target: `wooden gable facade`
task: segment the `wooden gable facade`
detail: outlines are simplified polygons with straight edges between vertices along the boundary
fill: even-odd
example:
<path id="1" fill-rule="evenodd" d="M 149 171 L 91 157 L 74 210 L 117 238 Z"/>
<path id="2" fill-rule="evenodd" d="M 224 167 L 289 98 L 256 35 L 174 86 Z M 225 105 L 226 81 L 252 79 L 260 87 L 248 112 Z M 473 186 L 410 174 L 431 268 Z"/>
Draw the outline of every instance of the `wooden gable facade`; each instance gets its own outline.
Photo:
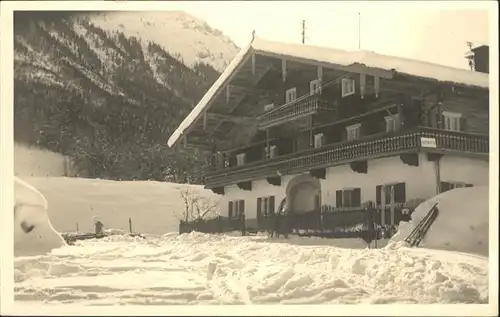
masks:
<path id="1" fill-rule="evenodd" d="M 184 144 L 213 152 L 212 170 L 205 178 L 207 188 L 222 188 L 227 184 L 236 183 L 240 184 L 259 178 L 276 179 L 281 174 L 308 170 L 321 176 L 321 169 L 327 166 L 349 163 L 357 172 L 366 172 L 366 159 L 390 155 L 399 155 L 409 164 L 417 164 L 405 154 L 421 151 L 423 138 L 432 137 L 436 142 L 429 151 L 452 151 L 475 155 L 488 155 L 489 107 L 489 93 L 488 89 L 445 82 L 403 74 L 390 70 L 372 68 L 359 64 L 344 66 L 249 50 L 240 65 L 220 88 L 209 107 L 184 135 Z"/>

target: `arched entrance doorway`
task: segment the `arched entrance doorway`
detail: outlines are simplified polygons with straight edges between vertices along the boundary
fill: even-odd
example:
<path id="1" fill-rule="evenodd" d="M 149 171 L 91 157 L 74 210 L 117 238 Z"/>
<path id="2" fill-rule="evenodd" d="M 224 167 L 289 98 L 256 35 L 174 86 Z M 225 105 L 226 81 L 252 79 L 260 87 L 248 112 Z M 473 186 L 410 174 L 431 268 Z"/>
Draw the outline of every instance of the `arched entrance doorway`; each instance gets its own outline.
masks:
<path id="1" fill-rule="evenodd" d="M 309 174 L 302 174 L 293 178 L 288 184 L 286 190 L 287 212 L 297 214 L 315 210 L 321 206 L 321 184 L 319 180 Z"/>

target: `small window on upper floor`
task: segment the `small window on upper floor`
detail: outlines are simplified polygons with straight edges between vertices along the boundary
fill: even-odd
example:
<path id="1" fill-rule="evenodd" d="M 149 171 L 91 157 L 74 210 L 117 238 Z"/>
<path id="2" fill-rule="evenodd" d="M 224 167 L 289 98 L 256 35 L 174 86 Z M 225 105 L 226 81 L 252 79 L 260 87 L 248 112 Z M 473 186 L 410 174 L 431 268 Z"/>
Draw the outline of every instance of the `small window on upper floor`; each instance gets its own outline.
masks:
<path id="1" fill-rule="evenodd" d="M 288 103 L 293 101 L 297 98 L 297 94 L 295 86 L 294 88 L 288 89 L 286 92 L 285 100 L 287 104 Z"/>
<path id="2" fill-rule="evenodd" d="M 351 95 L 355 94 L 355 81 L 354 79 L 344 78 L 341 80 L 342 90 L 342 97 L 350 96 Z"/>
<path id="3" fill-rule="evenodd" d="M 310 82 L 310 93 L 311 95 L 316 94 L 321 94 L 321 80 L 319 79 L 315 79 Z"/>
<path id="4" fill-rule="evenodd" d="M 386 125 L 386 132 L 389 132 L 396 131 L 399 129 L 400 125 L 400 118 L 399 114 L 393 114 L 395 115 L 387 116 L 385 117 Z"/>
<path id="5" fill-rule="evenodd" d="M 359 139 L 360 135 L 360 130 L 361 124 L 359 123 L 357 124 L 356 124 L 349 126 L 346 127 L 347 133 L 347 140 L 350 141 Z"/>
<path id="6" fill-rule="evenodd" d="M 246 156 L 245 152 L 240 154 L 236 155 L 237 161 L 237 166 L 240 166 L 245 164 Z"/>
<path id="7" fill-rule="evenodd" d="M 268 104 L 264 106 L 264 111 L 266 112 L 271 111 L 274 107 L 274 103 L 270 103 L 272 104 Z"/>
<path id="8" fill-rule="evenodd" d="M 444 128 L 445 130 L 454 131 L 461 131 L 461 127 L 460 122 L 462 117 L 462 113 L 456 113 L 444 111 L 443 112 Z"/>
<path id="9" fill-rule="evenodd" d="M 324 142 L 324 135 L 323 133 L 319 133 L 314 135 L 314 146 L 315 148 L 319 148 L 323 146 Z"/>

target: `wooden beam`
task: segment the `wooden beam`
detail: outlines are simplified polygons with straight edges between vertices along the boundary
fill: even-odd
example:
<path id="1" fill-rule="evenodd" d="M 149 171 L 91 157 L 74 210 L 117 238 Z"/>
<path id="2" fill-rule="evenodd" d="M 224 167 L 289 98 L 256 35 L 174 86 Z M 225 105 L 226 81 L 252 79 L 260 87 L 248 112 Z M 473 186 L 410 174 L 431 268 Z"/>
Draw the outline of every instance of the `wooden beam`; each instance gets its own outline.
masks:
<path id="1" fill-rule="evenodd" d="M 360 77 L 360 94 L 362 100 L 364 97 L 366 82 L 366 74 L 361 74 Z"/>
<path id="2" fill-rule="evenodd" d="M 211 112 L 208 112 L 207 115 L 209 119 L 214 119 L 227 122 L 233 122 L 238 123 L 242 122 L 247 121 L 250 119 L 254 119 L 252 117 L 242 116 L 232 115 L 215 113 Z"/>
<path id="3" fill-rule="evenodd" d="M 204 110 L 203 115 L 203 130 L 206 130 L 207 128 L 207 112 L 208 111 Z"/>
<path id="4" fill-rule="evenodd" d="M 286 59 L 282 59 L 282 78 L 284 83 L 286 81 L 287 73 L 287 63 Z"/>
<path id="5" fill-rule="evenodd" d="M 253 77 L 257 76 L 257 78 L 253 80 L 252 86 L 256 86 L 259 82 L 272 68 L 271 66 L 267 67 L 266 67 L 264 71 L 260 74 L 258 73 Z M 239 102 L 235 103 L 234 104 L 234 105 L 230 107 L 229 111 L 230 113 L 234 111 L 241 103 L 242 102 L 246 99 L 247 95 L 246 93 L 240 100 Z M 220 126 L 220 124 L 217 124 L 210 133 L 211 134 L 215 133 Z"/>
<path id="6" fill-rule="evenodd" d="M 380 90 L 380 77 L 376 76 L 374 78 L 374 85 L 375 97 L 378 98 Z"/>

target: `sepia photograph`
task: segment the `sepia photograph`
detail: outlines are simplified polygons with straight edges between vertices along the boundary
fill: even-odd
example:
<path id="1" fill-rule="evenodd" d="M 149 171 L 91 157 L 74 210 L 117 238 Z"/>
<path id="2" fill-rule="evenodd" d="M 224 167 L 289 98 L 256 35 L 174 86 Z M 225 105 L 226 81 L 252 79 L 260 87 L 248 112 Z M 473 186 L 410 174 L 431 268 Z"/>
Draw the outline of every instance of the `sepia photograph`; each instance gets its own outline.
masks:
<path id="1" fill-rule="evenodd" d="M 478 305 L 477 313 L 498 310 L 498 286 L 491 268 L 498 269 L 498 120 L 498 34 L 489 26 L 498 24 L 498 16 L 486 2 L 475 2 L 476 6 L 430 5 L 412 3 L 319 1 L 184 1 L 162 2 L 121 1 L 63 2 L 43 6 L 43 2 L 2 3 L 2 158 L 11 157 L 2 161 L 2 302 L 25 308 L 57 309 L 63 307 L 201 306 L 206 307 L 241 307 L 233 315 L 299 314 L 293 307 L 324 307 L 320 315 L 343 314 L 334 307 L 382 306 L 389 315 L 412 315 L 416 309 L 391 312 L 392 305 L 448 305 L 450 314 L 464 314 L 454 305 Z M 198 314 L 216 314 L 201 309 Z M 264 310 L 247 309 L 261 305 Z"/>

